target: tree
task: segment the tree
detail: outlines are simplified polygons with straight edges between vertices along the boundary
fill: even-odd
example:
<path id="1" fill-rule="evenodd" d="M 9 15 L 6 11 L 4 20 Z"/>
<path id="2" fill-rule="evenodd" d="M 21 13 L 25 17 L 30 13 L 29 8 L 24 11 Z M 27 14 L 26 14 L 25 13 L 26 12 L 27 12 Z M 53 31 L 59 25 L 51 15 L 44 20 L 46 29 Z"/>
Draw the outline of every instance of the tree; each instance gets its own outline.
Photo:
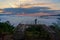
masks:
<path id="1" fill-rule="evenodd" d="M 3 32 L 7 32 L 12 33 L 14 28 L 14 26 L 9 23 L 11 22 L 7 21 L 5 22 L 0 22 L 0 32 L 2 33 Z"/>
<path id="2" fill-rule="evenodd" d="M 32 40 L 36 39 L 39 40 L 39 39 L 44 40 L 49 40 L 49 36 L 48 32 L 43 29 L 41 25 L 32 25 L 28 28 L 27 28 L 25 32 L 27 37 L 31 38 L 29 39 L 34 38 Z"/>

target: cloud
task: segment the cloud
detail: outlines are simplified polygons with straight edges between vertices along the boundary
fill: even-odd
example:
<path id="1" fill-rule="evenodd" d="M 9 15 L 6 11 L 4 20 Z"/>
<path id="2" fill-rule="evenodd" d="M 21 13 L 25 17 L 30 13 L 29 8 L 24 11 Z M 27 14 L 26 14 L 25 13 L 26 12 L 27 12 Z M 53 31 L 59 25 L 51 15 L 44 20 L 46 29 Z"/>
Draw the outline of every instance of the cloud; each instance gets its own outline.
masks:
<path id="1" fill-rule="evenodd" d="M 0 6 L 0 8 L 10 8 L 10 6 L 8 5 L 4 5 Z"/>
<path id="2" fill-rule="evenodd" d="M 41 16 L 52 15 L 52 14 L 45 13 L 41 12 L 41 13 L 29 14 L 16 14 L 19 16 Z"/>
<path id="3" fill-rule="evenodd" d="M 60 8 L 59 4 L 47 3 L 37 3 L 33 4 L 26 4 L 19 6 L 22 8 L 28 8 L 37 6 L 38 7 L 50 7 L 52 11 L 53 10 L 60 10 Z"/>
<path id="4" fill-rule="evenodd" d="M 37 13 L 41 12 L 40 11 L 40 9 L 47 10 L 51 8 L 45 7 L 32 7 L 30 8 L 6 8 L 5 7 L 4 12 L 12 12 L 14 14 L 20 14 L 24 12 L 26 14 Z"/>
<path id="5" fill-rule="evenodd" d="M 34 0 L 41 3 L 60 3 L 60 0 Z"/>
<path id="6" fill-rule="evenodd" d="M 53 10 L 60 10 L 60 0 L 0 0 L 0 8 L 11 8 L 9 7 L 17 8 L 21 7 L 28 8 L 36 6 L 40 6 L 43 7 L 41 6 L 46 7 L 50 7 L 52 11 Z M 30 4 L 31 4 L 31 5 L 30 6 Z M 6 6 L 5 7 L 5 5 L 6 5 Z"/>
<path id="7" fill-rule="evenodd" d="M 27 4 L 28 2 L 28 4 L 33 2 L 33 0 L 19 0 L 20 4 Z"/>
<path id="8" fill-rule="evenodd" d="M 39 3 L 37 2 L 42 3 L 51 3 L 52 0 L 35 0 L 36 3 Z"/>

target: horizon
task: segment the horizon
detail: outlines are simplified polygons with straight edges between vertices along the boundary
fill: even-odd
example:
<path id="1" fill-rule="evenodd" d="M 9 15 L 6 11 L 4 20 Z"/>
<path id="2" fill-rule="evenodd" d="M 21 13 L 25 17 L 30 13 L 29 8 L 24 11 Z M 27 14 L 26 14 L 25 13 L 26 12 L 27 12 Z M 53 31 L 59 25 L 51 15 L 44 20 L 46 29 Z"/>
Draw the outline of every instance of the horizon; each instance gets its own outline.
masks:
<path id="1" fill-rule="evenodd" d="M 9 14 L 12 15 L 25 16 L 43 16 L 47 15 L 45 16 L 52 15 L 60 15 L 60 10 L 50 10 L 50 8 L 48 7 L 32 7 L 30 8 L 7 8 L 1 9 L 1 13 L 0 14 L 5 14 L 5 15 Z"/>

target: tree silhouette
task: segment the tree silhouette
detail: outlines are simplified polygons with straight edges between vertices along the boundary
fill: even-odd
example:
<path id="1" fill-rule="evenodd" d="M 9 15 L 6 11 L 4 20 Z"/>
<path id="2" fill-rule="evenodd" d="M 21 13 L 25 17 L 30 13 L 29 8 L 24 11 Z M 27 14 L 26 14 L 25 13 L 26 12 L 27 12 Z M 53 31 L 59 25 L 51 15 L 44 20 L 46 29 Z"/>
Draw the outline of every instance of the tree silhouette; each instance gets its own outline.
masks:
<path id="1" fill-rule="evenodd" d="M 0 33 L 7 32 L 12 33 L 14 28 L 14 26 L 9 23 L 11 22 L 7 21 L 5 22 L 0 22 Z"/>

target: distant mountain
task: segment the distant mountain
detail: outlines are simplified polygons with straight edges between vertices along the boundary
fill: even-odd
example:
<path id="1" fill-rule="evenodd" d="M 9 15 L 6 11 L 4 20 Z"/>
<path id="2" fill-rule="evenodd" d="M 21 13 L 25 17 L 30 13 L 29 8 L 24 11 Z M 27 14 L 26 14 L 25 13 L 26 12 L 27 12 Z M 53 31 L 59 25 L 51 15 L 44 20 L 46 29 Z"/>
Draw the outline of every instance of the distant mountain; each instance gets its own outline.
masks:
<path id="1" fill-rule="evenodd" d="M 13 14 L 23 14 L 21 13 L 29 14 L 40 13 L 41 12 L 51 14 L 59 14 L 60 12 L 60 10 L 48 10 L 51 8 L 45 7 L 33 7 L 29 8 L 6 8 L 5 7 L 4 12 L 11 12 Z"/>

